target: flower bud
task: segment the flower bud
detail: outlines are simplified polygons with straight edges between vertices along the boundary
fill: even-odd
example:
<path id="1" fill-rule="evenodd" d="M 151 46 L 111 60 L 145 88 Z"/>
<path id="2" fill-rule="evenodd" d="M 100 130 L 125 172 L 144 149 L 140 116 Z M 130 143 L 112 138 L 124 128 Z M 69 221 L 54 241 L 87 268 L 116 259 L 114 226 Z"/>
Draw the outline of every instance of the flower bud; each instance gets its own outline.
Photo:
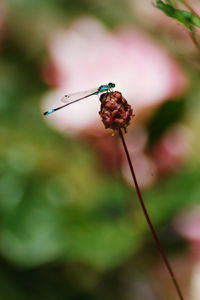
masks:
<path id="1" fill-rule="evenodd" d="M 110 128 L 114 130 L 118 130 L 123 128 L 125 132 L 127 127 L 130 123 L 131 117 L 135 115 L 133 115 L 133 111 L 131 107 L 127 102 L 120 92 L 116 91 L 114 92 L 110 92 L 102 94 L 100 98 L 101 104 L 101 108 L 99 113 L 102 119 L 103 125 L 104 123 L 105 128 Z"/>

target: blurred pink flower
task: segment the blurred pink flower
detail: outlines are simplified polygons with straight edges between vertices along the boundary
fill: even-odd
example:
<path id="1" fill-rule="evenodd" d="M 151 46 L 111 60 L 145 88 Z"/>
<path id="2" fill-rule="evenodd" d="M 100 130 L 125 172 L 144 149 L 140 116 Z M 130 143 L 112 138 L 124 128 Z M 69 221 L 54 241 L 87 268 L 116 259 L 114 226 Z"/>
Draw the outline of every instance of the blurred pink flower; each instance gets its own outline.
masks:
<path id="1" fill-rule="evenodd" d="M 138 153 L 140 154 L 134 155 L 131 157 L 139 186 L 142 189 L 149 187 L 156 181 L 157 177 L 157 172 L 155 164 L 152 159 L 143 153 Z M 125 162 L 123 168 L 123 174 L 128 183 L 132 186 L 133 186 L 133 180 L 127 162 Z"/>
<path id="2" fill-rule="evenodd" d="M 87 136 L 92 142 L 93 147 L 94 147 L 98 157 L 98 161 L 100 162 L 99 166 L 110 173 L 116 173 L 116 171 L 119 171 L 121 163 L 122 163 L 122 154 L 120 146 L 117 139 L 113 136 L 111 136 L 109 132 L 105 131 L 103 132 L 105 133 L 97 136 L 91 136 L 91 134 L 87 135 Z"/>
<path id="3" fill-rule="evenodd" d="M 192 148 L 190 148 L 191 142 L 192 134 L 188 127 L 181 124 L 176 124 L 167 131 L 154 147 L 153 152 L 148 153 L 147 148 L 147 132 L 141 128 L 137 128 L 137 124 L 129 133 L 126 138 L 129 151 L 135 166 L 135 171 L 137 175 L 139 183 L 142 189 L 150 186 L 154 183 L 158 176 L 158 174 L 162 174 L 174 172 L 180 165 L 184 160 Z M 123 169 L 123 173 L 125 178 L 128 182 L 132 182 L 131 176 L 127 162 L 124 156 Z"/>
<path id="4" fill-rule="evenodd" d="M 191 258 L 190 260 L 186 259 L 185 261 L 187 264 L 188 269 L 192 269 L 190 277 L 190 294 L 192 300 L 200 300 L 200 205 L 196 205 L 191 208 L 177 216 L 174 221 L 174 226 L 178 233 L 182 235 L 185 239 L 189 241 L 190 247 L 188 252 Z M 199 192 L 196 196 L 199 197 Z"/>
<path id="5" fill-rule="evenodd" d="M 94 19 L 85 18 L 79 20 L 74 23 L 65 31 L 55 32 L 50 38 L 48 43 L 49 55 L 49 64 L 43 72 L 44 80 L 53 86 L 57 86 L 57 89 L 49 93 L 44 96 L 42 106 L 44 110 L 49 109 L 62 104 L 59 100 L 64 94 L 88 89 L 112 82 L 116 83 L 116 89 L 122 92 L 124 96 L 133 107 L 134 112 L 138 112 L 143 109 L 157 106 L 167 99 L 174 98 L 182 95 L 187 87 L 187 80 L 179 64 L 160 46 L 143 32 L 124 27 L 112 32 L 107 31 L 101 23 Z M 90 130 L 97 128 L 104 130 L 98 115 L 99 105 L 98 97 L 94 96 L 82 102 L 80 102 L 47 117 L 46 120 L 54 127 L 60 130 L 78 131 L 90 128 Z"/>
<path id="6" fill-rule="evenodd" d="M 186 156 L 190 150 L 191 134 L 190 130 L 186 126 L 178 124 L 176 124 L 176 125 L 169 129 L 168 130 L 161 139 L 155 146 L 153 153 L 154 163 L 155 161 L 157 169 L 161 173 L 166 173 L 171 172 L 177 169 L 177 168 Z"/>
<path id="7" fill-rule="evenodd" d="M 184 213 L 183 213 L 177 217 L 176 218 L 174 222 L 175 227 L 178 232 L 185 238 L 191 242 L 194 246 L 198 246 L 198 249 L 200 249 L 200 206 L 198 205 L 196 205 L 196 206 Z"/>
<path id="8" fill-rule="evenodd" d="M 157 170 L 156 165 L 151 157 L 146 154 L 145 151 L 146 144 L 147 140 L 147 132 L 142 128 L 136 128 L 130 132 L 128 136 L 127 134 L 126 140 L 130 155 L 134 168 L 139 186 L 143 189 L 148 187 L 152 185 L 155 181 L 157 178 Z M 130 185 L 133 186 L 133 182 L 128 163 L 124 153 L 123 154 L 123 158 L 124 158 L 122 166 L 122 171 L 125 178 Z"/>

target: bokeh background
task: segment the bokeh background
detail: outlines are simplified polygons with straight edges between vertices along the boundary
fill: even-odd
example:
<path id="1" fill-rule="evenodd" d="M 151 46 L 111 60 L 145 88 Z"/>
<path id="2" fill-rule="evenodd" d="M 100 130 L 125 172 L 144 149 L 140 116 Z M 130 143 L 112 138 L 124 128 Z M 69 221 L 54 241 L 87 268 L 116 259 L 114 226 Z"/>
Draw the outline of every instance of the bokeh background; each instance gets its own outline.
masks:
<path id="1" fill-rule="evenodd" d="M 118 136 L 103 128 L 98 113 L 100 107 L 98 97 L 93 97 L 46 117 L 42 116 L 44 111 L 62 104 L 60 100 L 65 93 L 85 90 L 110 82 L 116 82 L 116 90 L 120 90 L 133 108 L 135 115 L 126 135 L 128 145 L 147 208 L 183 291 L 188 300 L 200 300 L 200 181 L 199 136 L 200 114 L 199 54 L 187 30 L 155 8 L 150 0 L 48 0 L 44 1 L 0 0 L 0 133 L 0 300 L 45 299 L 49 300 L 80 299 L 161 300 L 178 299 L 177 295 L 155 245 L 141 210 Z M 198 1 L 190 1 L 197 12 L 200 8 Z"/>

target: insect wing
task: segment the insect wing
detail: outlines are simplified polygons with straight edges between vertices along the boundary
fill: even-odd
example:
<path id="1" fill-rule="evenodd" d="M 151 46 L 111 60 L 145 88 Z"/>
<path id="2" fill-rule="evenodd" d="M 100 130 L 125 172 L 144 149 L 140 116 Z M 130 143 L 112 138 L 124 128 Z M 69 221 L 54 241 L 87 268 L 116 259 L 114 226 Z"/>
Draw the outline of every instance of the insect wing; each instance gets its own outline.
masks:
<path id="1" fill-rule="evenodd" d="M 96 88 L 82 92 L 79 92 L 67 94 L 66 95 L 62 97 L 61 101 L 65 103 L 68 103 L 78 99 L 87 97 L 87 96 L 92 94 L 96 92 L 98 92 L 98 88 Z"/>

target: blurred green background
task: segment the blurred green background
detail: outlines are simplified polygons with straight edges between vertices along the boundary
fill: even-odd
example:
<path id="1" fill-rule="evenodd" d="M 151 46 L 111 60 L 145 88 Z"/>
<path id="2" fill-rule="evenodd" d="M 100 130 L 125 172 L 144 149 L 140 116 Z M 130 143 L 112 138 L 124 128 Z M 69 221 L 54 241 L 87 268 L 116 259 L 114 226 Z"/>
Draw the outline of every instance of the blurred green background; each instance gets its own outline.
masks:
<path id="1" fill-rule="evenodd" d="M 156 40 L 175 57 L 188 77 L 189 87 L 178 100 L 167 99 L 158 105 L 144 122 L 142 118 L 139 122 L 149 136 L 145 151 L 151 158 L 153 147 L 171 127 L 181 122 L 190 133 L 189 150 L 179 164 L 166 172 L 158 172 L 158 177 L 153 184 L 142 191 L 146 204 L 163 246 L 166 250 L 185 293 L 190 294 L 193 268 L 189 262 L 191 257 L 190 242 L 183 239 L 175 229 L 173 222 L 180 213 L 198 204 L 200 195 L 199 180 L 200 173 L 199 140 L 200 107 L 199 102 L 200 87 L 199 83 L 198 54 L 192 46 L 187 46 L 190 36 L 179 39 L 167 29 L 155 25 L 152 17 L 152 27 L 146 21 L 146 10 L 139 10 L 137 1 L 113 0 L 54 0 L 38 1 L 9 0 L 1 1 L 0 12 L 2 21 L 0 33 L 0 115 L 1 131 L 0 164 L 0 300 L 47 299 L 136 299 L 177 299 L 173 287 L 155 246 L 139 205 L 135 191 L 122 175 L 121 162 L 115 164 L 114 170 L 106 169 L 99 157 L 99 152 L 90 139 L 82 134 L 78 135 L 61 134 L 48 126 L 43 117 L 40 103 L 43 95 L 52 88 L 43 79 L 42 70 L 44 65 L 48 64 L 47 40 L 53 31 L 65 28 L 73 21 L 81 16 L 92 16 L 100 20 L 110 32 L 117 26 L 126 24 L 132 28 L 138 28 Z M 161 19 L 169 20 L 162 13 L 158 12 Z M 192 266 L 198 264 L 196 259 Z"/>

